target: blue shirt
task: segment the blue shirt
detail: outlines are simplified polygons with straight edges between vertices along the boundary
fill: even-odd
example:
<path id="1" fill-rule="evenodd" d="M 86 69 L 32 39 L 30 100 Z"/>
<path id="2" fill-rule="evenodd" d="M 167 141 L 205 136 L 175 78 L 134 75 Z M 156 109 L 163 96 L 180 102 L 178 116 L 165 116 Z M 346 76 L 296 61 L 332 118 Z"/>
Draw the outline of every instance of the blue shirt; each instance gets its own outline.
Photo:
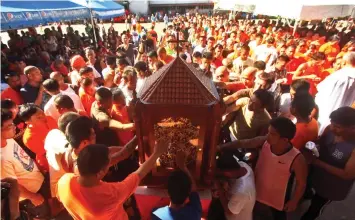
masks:
<path id="1" fill-rule="evenodd" d="M 40 88 L 41 87 L 34 87 L 29 84 L 30 83 L 26 83 L 20 91 L 22 97 L 24 101 L 24 103 L 34 103 L 37 98 Z"/>
<path id="2" fill-rule="evenodd" d="M 153 211 L 152 216 L 152 220 L 200 220 L 202 215 L 202 208 L 200 200 L 200 198 L 197 192 L 192 192 L 189 197 L 189 201 L 185 206 L 178 210 L 172 209 L 168 206 L 163 207 Z"/>
<path id="3" fill-rule="evenodd" d="M 28 83 L 27 83 L 21 88 L 20 92 L 22 97 L 24 101 L 24 103 L 34 103 L 36 100 L 39 93 L 40 87 L 34 87 L 32 86 Z M 42 101 L 39 107 L 42 109 L 44 109 L 44 105 L 47 103 L 51 96 L 44 92 L 43 91 L 42 100 Z"/>

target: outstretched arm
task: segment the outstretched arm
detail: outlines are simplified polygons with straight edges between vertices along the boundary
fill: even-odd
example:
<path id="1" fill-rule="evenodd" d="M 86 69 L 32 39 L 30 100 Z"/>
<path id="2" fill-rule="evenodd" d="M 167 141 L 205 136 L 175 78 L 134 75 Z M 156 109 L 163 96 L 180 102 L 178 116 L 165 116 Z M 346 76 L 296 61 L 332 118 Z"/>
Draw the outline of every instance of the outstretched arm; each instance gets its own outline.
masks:
<path id="1" fill-rule="evenodd" d="M 110 166 L 112 166 L 118 163 L 123 160 L 127 159 L 134 151 L 137 145 L 138 141 L 137 136 L 133 137 L 131 141 L 129 141 L 123 148 L 113 147 L 109 147 L 111 155 L 110 156 Z M 116 151 L 117 149 L 118 151 L 118 152 Z M 117 152 L 114 152 L 115 151 Z M 111 153 L 112 152 L 114 153 Z"/>
<path id="2" fill-rule="evenodd" d="M 262 146 L 267 139 L 267 137 L 265 136 L 261 136 L 250 139 L 240 140 L 239 140 L 231 142 L 221 145 L 217 146 L 217 150 L 219 151 L 235 149 L 242 148 L 258 148 Z"/>
<path id="3" fill-rule="evenodd" d="M 161 141 L 158 141 L 154 149 L 154 151 L 153 153 L 135 172 L 139 177 L 141 179 L 142 179 L 151 171 L 155 164 L 157 159 L 164 153 L 167 151 L 169 145 L 171 145 L 168 142 L 160 140 Z"/>

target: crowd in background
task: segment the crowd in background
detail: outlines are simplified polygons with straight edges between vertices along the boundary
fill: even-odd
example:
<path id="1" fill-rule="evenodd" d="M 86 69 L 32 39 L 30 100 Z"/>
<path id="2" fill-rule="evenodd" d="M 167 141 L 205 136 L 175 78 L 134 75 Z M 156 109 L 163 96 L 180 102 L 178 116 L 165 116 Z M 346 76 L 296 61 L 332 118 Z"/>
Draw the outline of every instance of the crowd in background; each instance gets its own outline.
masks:
<path id="1" fill-rule="evenodd" d="M 301 24 L 296 30 L 280 21 L 236 19 L 195 14 L 175 17 L 171 23 L 166 15 L 162 19 L 166 26 L 161 34 L 155 30 L 155 16 L 150 28 L 146 30 L 134 16 L 129 19 L 127 30 L 116 30 L 113 24 L 106 30 L 103 24 L 95 24 L 95 31 L 89 23 L 81 35 L 68 24 L 64 33 L 60 24 L 45 29 L 43 35 L 37 34 L 35 27 L 24 31 L 10 30 L 7 44 L 1 43 L 1 177 L 5 185 L 11 185 L 8 215 L 19 217 L 21 213 L 12 200 L 19 197 L 33 206 L 26 214 L 40 218 L 50 218 L 66 211 L 73 219 L 141 219 L 140 213 L 135 200 L 134 193 L 140 182 L 153 168 L 157 159 L 170 144 L 159 140 L 151 155 L 143 164 L 139 164 L 136 153 L 137 140 L 135 136 L 134 103 L 146 79 L 177 59 L 182 59 L 209 77 L 217 87 L 224 104 L 217 163 L 216 179 L 213 189 L 213 198 L 206 219 L 266 219 L 265 210 L 270 212 L 270 219 L 286 219 L 287 213 L 295 211 L 303 201 L 311 200 L 311 204 L 301 220 L 313 220 L 319 216 L 323 207 L 331 202 L 344 200 L 352 188 L 355 177 L 355 23 L 320 22 L 316 25 Z M 194 180 L 185 164 L 186 155 L 181 153 L 175 158 L 179 169 L 171 174 L 168 183 L 170 205 L 152 210 L 151 219 L 201 219 L 203 214 L 200 200 Z M 315 155 L 304 146 L 311 140 L 319 148 Z M 245 154 L 250 158 L 242 163 Z"/>

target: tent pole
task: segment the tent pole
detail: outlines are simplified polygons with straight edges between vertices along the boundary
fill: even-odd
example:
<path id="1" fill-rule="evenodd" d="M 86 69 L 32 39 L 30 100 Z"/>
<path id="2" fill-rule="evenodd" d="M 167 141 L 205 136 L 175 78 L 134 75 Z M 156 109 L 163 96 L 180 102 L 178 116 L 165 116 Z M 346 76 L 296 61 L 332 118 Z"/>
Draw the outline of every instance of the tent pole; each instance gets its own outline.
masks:
<path id="1" fill-rule="evenodd" d="M 299 19 L 296 19 L 295 21 L 293 33 L 293 36 L 295 36 L 295 35 L 299 21 Z"/>
<path id="2" fill-rule="evenodd" d="M 96 36 L 96 28 L 94 24 L 93 12 L 92 11 L 91 7 L 88 9 L 90 10 L 91 22 L 93 30 L 94 40 L 95 42 L 94 45 L 96 49 L 98 46 L 98 44 Z"/>

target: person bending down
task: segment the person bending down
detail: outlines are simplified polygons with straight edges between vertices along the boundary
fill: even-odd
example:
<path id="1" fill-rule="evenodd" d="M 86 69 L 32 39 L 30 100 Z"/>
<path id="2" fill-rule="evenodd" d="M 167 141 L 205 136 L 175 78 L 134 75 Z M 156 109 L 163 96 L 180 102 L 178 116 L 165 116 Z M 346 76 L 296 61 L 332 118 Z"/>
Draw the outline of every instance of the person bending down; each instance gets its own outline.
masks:
<path id="1" fill-rule="evenodd" d="M 176 162 L 180 170 L 175 171 L 169 176 L 168 183 L 168 192 L 170 199 L 170 205 L 158 209 L 152 212 L 152 220 L 171 220 L 175 219 L 178 220 L 182 219 L 189 220 L 200 220 L 202 213 L 202 208 L 199 196 L 196 190 L 196 185 L 193 178 L 191 174 L 186 166 L 186 154 L 182 152 L 178 152 L 176 156 Z"/>
<path id="2" fill-rule="evenodd" d="M 79 176 L 69 172 L 61 178 L 58 183 L 58 192 L 57 196 L 74 219 L 81 219 L 85 220 L 98 219 L 102 220 L 109 219 L 113 219 L 128 220 L 128 216 L 123 207 L 123 203 L 133 194 L 142 179 L 150 172 L 159 156 L 165 152 L 169 144 L 160 140 L 155 146 L 153 154 L 134 172 L 121 182 L 109 183 L 101 181 L 106 174 L 110 166 L 109 148 L 104 145 L 96 144 L 89 145 L 80 152 L 77 161 L 77 165 L 79 172 Z"/>

